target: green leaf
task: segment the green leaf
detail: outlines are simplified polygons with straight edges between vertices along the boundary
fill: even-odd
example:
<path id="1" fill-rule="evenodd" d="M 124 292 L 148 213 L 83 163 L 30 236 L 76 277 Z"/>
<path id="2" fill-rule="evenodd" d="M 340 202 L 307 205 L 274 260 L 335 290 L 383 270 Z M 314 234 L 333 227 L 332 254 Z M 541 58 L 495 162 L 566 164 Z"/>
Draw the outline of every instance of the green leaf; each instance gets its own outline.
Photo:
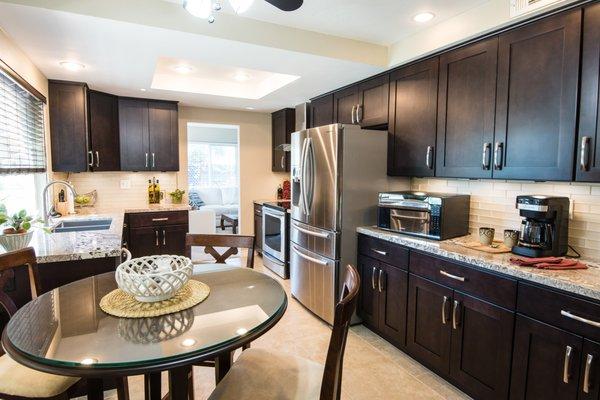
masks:
<path id="1" fill-rule="evenodd" d="M 20 218 L 23 218 L 27 216 L 27 212 L 24 208 L 23 210 L 20 210 L 19 214 L 18 214 Z"/>
<path id="2" fill-rule="evenodd" d="M 22 228 L 26 230 L 29 230 L 31 227 L 31 223 L 27 222 L 23 222 L 21 225 Z"/>

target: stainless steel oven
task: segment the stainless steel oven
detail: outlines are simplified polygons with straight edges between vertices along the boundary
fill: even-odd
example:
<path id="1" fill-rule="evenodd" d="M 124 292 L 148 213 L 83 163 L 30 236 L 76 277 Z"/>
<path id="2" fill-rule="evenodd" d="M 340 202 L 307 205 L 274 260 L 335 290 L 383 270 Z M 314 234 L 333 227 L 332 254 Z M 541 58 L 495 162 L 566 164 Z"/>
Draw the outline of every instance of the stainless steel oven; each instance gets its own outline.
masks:
<path id="1" fill-rule="evenodd" d="M 263 261 L 264 265 L 285 279 L 289 278 L 289 216 L 286 210 L 281 205 L 266 203 L 263 205 L 262 226 L 262 239 Z"/>

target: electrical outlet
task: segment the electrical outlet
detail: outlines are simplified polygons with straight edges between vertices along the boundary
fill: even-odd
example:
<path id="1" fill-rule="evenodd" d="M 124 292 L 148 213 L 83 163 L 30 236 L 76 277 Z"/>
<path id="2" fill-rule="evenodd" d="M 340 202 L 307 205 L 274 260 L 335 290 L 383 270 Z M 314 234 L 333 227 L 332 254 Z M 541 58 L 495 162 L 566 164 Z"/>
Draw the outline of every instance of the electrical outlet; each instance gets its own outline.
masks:
<path id="1" fill-rule="evenodd" d="M 131 189 L 131 181 L 128 179 L 124 179 L 126 180 L 120 180 L 120 189 Z"/>

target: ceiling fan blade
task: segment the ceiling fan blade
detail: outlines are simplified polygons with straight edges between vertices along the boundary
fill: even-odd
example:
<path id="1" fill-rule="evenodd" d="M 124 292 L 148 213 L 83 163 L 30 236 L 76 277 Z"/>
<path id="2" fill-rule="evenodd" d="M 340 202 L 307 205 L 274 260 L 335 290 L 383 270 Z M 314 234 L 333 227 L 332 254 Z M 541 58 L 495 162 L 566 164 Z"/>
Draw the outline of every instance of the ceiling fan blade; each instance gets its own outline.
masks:
<path id="1" fill-rule="evenodd" d="M 303 0 L 264 0 L 276 7 L 284 11 L 293 11 L 298 9 L 302 6 L 303 2 Z"/>

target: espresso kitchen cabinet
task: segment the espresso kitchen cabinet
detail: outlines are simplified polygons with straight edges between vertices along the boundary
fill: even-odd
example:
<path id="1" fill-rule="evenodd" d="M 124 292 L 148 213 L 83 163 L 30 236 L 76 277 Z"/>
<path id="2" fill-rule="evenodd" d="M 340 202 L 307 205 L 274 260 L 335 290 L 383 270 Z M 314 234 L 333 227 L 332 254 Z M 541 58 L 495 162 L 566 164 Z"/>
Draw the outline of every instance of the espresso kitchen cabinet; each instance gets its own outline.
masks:
<path id="1" fill-rule="evenodd" d="M 576 154 L 576 180 L 590 182 L 600 182 L 600 97 L 599 93 L 600 57 L 600 2 L 584 8 L 582 48 L 581 83 L 578 147 Z"/>
<path id="2" fill-rule="evenodd" d="M 89 92 L 89 120 L 90 142 L 88 155 L 91 162 L 90 168 L 94 171 L 120 171 L 119 142 L 118 98 L 119 97 L 113 95 L 91 90 Z"/>
<path id="3" fill-rule="evenodd" d="M 179 171 L 178 139 L 177 103 L 165 102 L 141 99 L 119 98 L 119 123 L 121 170 L 126 171 Z"/>
<path id="4" fill-rule="evenodd" d="M 496 88 L 496 72 L 498 39 L 496 37 L 440 55 L 437 133 L 436 175 L 442 177 L 483 178 L 492 178 L 491 162 L 494 127 Z"/>
<path id="5" fill-rule="evenodd" d="M 395 70 L 390 77 L 389 123 L 388 144 L 388 175 L 397 176 L 417 176 L 421 177 L 434 175 L 434 149 L 436 138 L 436 121 L 438 78 L 438 57 Z"/>
<path id="6" fill-rule="evenodd" d="M 289 172 L 291 159 L 289 151 L 284 151 L 281 147 L 282 145 L 291 143 L 291 134 L 295 129 L 295 110 L 291 108 L 286 108 L 272 113 L 272 172 Z"/>
<path id="7" fill-rule="evenodd" d="M 262 204 L 254 203 L 254 230 L 255 244 L 255 248 L 258 254 L 262 255 L 263 252 L 262 247 Z"/>
<path id="8" fill-rule="evenodd" d="M 494 157 L 494 179 L 572 180 L 573 175 L 574 150 L 575 146 L 581 26 L 581 10 L 575 10 L 549 17 L 539 21 L 510 31 L 499 36 Z"/>
<path id="9" fill-rule="evenodd" d="M 390 95 L 389 86 L 389 74 L 385 74 L 363 82 L 358 85 L 358 103 L 355 112 L 355 120 L 362 128 L 373 128 L 384 127 L 388 125 L 389 99 Z"/>
<path id="10" fill-rule="evenodd" d="M 363 323 L 372 328 L 377 328 L 379 319 L 379 298 L 375 282 L 376 278 L 377 270 L 379 266 L 379 262 L 371 258 L 358 255 L 358 265 L 361 278 L 361 288 L 359 294 L 359 302 L 358 311 L 363 321 Z"/>
<path id="11" fill-rule="evenodd" d="M 359 101 L 359 96 L 358 85 L 337 91 L 333 95 L 333 105 L 334 123 L 349 124 L 357 124 L 356 117 L 356 111 Z"/>
<path id="12" fill-rule="evenodd" d="M 85 83 L 54 81 L 50 80 L 48 85 L 49 93 L 49 107 L 52 165 L 53 172 L 84 172 L 88 170 L 88 106 L 87 102 L 88 88 Z"/>
<path id="13" fill-rule="evenodd" d="M 311 110 L 310 115 L 310 127 L 317 127 L 334 123 L 334 108 L 333 93 L 328 95 L 322 96 L 311 100 L 311 104 L 310 106 Z"/>
<path id="14" fill-rule="evenodd" d="M 600 368 L 599 364 L 600 360 L 600 343 L 585 339 L 584 340 L 580 374 L 581 378 L 580 385 L 580 400 L 600 400 Z"/>
<path id="15" fill-rule="evenodd" d="M 189 232 L 188 211 L 169 211 L 167 212 L 133 213 L 125 215 L 125 223 L 128 228 L 128 247 L 134 257 L 162 254 L 185 255 L 185 236 Z"/>

